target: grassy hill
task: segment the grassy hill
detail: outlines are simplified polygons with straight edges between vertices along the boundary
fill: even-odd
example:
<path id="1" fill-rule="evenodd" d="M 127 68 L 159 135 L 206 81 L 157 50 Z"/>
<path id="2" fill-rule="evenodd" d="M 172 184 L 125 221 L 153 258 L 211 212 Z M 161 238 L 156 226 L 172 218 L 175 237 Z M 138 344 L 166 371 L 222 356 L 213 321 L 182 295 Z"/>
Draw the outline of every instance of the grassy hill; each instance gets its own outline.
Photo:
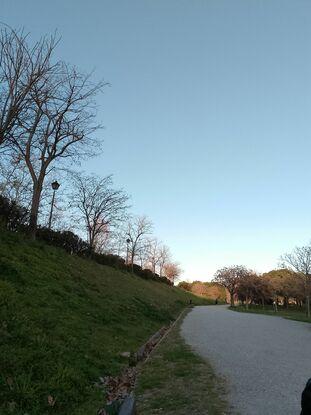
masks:
<path id="1" fill-rule="evenodd" d="M 179 283 L 179 287 L 196 295 L 199 296 L 215 300 L 217 299 L 220 302 L 226 302 L 229 293 L 224 287 L 217 283 L 213 282 L 208 282 L 194 281 L 190 283 L 183 281 Z"/>
<path id="2" fill-rule="evenodd" d="M 182 290 L 158 282 L 144 280 L 136 276 L 113 269 L 79 257 L 69 255 L 62 250 L 37 242 L 31 242 L 22 236 L 0 231 L 0 414 L 36 415 L 53 414 L 94 415 L 103 402 L 103 393 L 94 386 L 100 375 L 117 374 L 125 363 L 120 356 L 120 352 L 136 350 L 152 333 L 175 317 L 192 298 L 193 304 L 204 301 Z M 48 401 L 52 397 L 55 403 L 52 407 Z"/>

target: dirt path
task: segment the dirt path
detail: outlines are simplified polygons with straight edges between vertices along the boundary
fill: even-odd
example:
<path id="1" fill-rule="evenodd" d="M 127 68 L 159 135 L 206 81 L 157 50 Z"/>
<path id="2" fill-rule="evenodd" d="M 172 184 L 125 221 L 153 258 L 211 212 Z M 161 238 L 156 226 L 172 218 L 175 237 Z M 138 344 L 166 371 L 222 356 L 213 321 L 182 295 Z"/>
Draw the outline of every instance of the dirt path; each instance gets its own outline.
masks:
<path id="1" fill-rule="evenodd" d="M 287 320 L 280 318 L 261 315 L 234 312 L 229 310 L 224 306 L 209 306 L 207 307 L 195 307 L 184 320 L 181 330 L 186 342 L 190 345 L 202 356 L 209 359 L 217 373 L 227 378 L 229 390 L 229 400 L 234 412 L 244 415 L 300 415 L 300 396 L 307 379 L 311 376 L 311 324 Z"/>

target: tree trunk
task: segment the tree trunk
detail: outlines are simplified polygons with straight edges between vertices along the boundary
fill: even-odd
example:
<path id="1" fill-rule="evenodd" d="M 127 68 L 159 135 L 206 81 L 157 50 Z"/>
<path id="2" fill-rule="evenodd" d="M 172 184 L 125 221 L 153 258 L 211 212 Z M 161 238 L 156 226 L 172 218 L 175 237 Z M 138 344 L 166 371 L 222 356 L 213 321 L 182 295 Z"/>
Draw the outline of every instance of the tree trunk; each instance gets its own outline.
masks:
<path id="1" fill-rule="evenodd" d="M 36 234 L 38 218 L 38 214 L 41 196 L 42 188 L 42 183 L 35 183 L 33 186 L 33 192 L 31 206 L 30 214 L 29 227 L 29 232 L 32 239 L 36 239 Z"/>
<path id="2" fill-rule="evenodd" d="M 231 307 L 234 307 L 234 293 L 231 293 L 230 291 L 230 303 Z"/>
<path id="3" fill-rule="evenodd" d="M 308 294 L 306 297 L 306 305 L 307 313 L 307 317 L 310 318 L 310 297 Z"/>
<path id="4" fill-rule="evenodd" d="M 95 237 L 92 230 L 91 229 L 89 236 L 89 246 L 90 256 L 91 258 L 94 251 L 94 247 Z"/>
<path id="5" fill-rule="evenodd" d="M 262 308 L 265 309 L 265 301 L 263 297 L 262 300 Z"/>
<path id="6" fill-rule="evenodd" d="M 249 299 L 247 295 L 245 301 L 246 306 L 246 310 L 248 310 L 249 306 Z"/>
<path id="7" fill-rule="evenodd" d="M 131 268 L 133 274 L 134 272 L 134 260 L 135 254 L 134 249 L 131 254 Z"/>

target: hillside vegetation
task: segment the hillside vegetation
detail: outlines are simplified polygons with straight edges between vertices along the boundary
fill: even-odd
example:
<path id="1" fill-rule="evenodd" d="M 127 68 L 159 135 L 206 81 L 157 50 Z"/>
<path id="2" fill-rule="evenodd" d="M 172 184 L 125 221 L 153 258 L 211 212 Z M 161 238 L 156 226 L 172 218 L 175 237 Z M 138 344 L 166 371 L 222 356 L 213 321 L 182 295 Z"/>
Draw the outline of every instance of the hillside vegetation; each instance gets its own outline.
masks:
<path id="1" fill-rule="evenodd" d="M 62 250 L 39 242 L 31 242 L 21 235 L 0 231 L 0 413 L 24 415 L 65 414 L 84 415 L 95 414 L 103 402 L 103 393 L 93 385 L 100 376 L 118 373 L 125 363 L 120 356 L 120 352 L 136 350 L 151 334 L 174 318 L 192 300 L 195 305 L 204 301 L 184 291 L 159 282 L 151 281 L 66 253 Z"/>
<path id="2" fill-rule="evenodd" d="M 199 281 L 187 282 L 183 281 L 178 284 L 179 287 L 196 295 L 199 296 L 215 300 L 217 299 L 220 302 L 226 302 L 227 297 L 227 293 L 225 288 L 218 283 L 210 282 L 203 282 Z"/>

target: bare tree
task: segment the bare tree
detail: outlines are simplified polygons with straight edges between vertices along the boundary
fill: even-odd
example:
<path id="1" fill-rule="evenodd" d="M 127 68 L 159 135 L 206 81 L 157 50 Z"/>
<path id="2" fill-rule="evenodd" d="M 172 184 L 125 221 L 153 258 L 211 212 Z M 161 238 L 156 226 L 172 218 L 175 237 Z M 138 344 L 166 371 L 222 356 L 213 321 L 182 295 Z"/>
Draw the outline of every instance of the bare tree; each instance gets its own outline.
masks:
<path id="1" fill-rule="evenodd" d="M 31 198 L 31 179 L 29 175 L 27 167 L 17 159 L 5 158 L 0 161 L 0 191 L 2 195 L 13 201 L 18 205 L 23 207 L 29 209 Z"/>
<path id="2" fill-rule="evenodd" d="M 108 176 L 102 179 L 96 176 L 83 175 L 78 173 L 74 175 L 71 207 L 76 208 L 80 214 L 80 218 L 84 221 L 87 233 L 88 241 L 91 251 L 100 246 L 100 244 L 104 243 L 110 230 L 125 219 L 128 197 L 122 190 L 112 188 L 112 176 Z"/>
<path id="3" fill-rule="evenodd" d="M 29 171 L 33 185 L 30 215 L 30 232 L 35 238 L 41 194 L 46 176 L 50 173 L 58 162 L 76 159 L 94 154 L 95 150 L 95 144 L 99 144 L 93 134 L 102 126 L 95 122 L 96 113 L 95 98 L 98 92 L 102 90 L 103 82 L 92 83 L 89 75 L 80 74 L 75 68 L 70 67 L 62 62 L 58 62 L 49 73 L 41 78 L 40 83 L 36 83 L 31 89 L 32 106 L 27 113 L 28 117 L 22 121 L 19 127 L 19 134 L 15 134 L 12 139 L 15 151 L 24 161 Z"/>
<path id="4" fill-rule="evenodd" d="M 169 262 L 171 263 L 166 263 L 164 267 L 164 273 L 165 277 L 171 281 L 174 285 L 176 279 L 182 272 L 182 271 L 179 264 L 175 262 Z"/>
<path id="5" fill-rule="evenodd" d="M 136 261 L 138 261 L 141 268 L 144 269 L 148 269 L 149 265 L 150 267 L 149 260 L 149 242 L 148 238 L 143 238 L 143 239 L 139 245 L 137 251 L 136 257 Z"/>
<path id="6" fill-rule="evenodd" d="M 159 242 L 156 238 L 155 238 L 147 240 L 146 249 L 147 262 L 150 267 L 153 274 L 155 275 L 157 266 L 160 264 L 161 258 L 161 252 L 160 250 L 161 246 Z"/>
<path id="7" fill-rule="evenodd" d="M 217 271 L 213 280 L 213 282 L 217 282 L 226 288 L 229 292 L 230 296 L 230 300 L 231 306 L 234 306 L 234 296 L 237 292 L 238 285 L 240 281 L 244 276 L 248 275 L 248 270 L 244 266 L 238 265 L 234 265 L 236 266 L 225 267 Z"/>
<path id="8" fill-rule="evenodd" d="M 296 272 L 299 277 L 303 280 L 304 286 L 305 295 L 307 312 L 307 316 L 310 317 L 310 303 L 311 281 L 311 246 L 305 246 L 301 247 L 297 247 L 290 253 L 284 254 L 281 258 L 283 263 L 287 268 Z"/>
<path id="9" fill-rule="evenodd" d="M 165 245 L 162 245 L 160 248 L 159 257 L 160 255 L 159 262 L 159 274 L 162 278 L 165 265 L 169 263 L 171 258 L 169 247 Z"/>
<path id="10" fill-rule="evenodd" d="M 120 256 L 125 258 L 126 256 L 126 240 L 124 234 L 125 233 L 121 225 L 121 228 L 117 227 L 114 229 L 110 230 L 109 235 L 106 246 L 106 252 Z"/>
<path id="11" fill-rule="evenodd" d="M 17 32 L 7 26 L 0 31 L 0 147 L 10 142 L 18 133 L 21 120 L 25 120 L 28 116 L 28 111 L 32 103 L 32 91 L 34 87 L 38 87 L 42 79 L 48 77 L 53 68 L 50 59 L 52 53 L 57 44 L 57 40 L 54 35 L 49 38 L 45 37 L 38 41 L 33 46 L 29 46 L 28 41 L 28 35 L 21 31 Z"/>
<path id="12" fill-rule="evenodd" d="M 141 246 L 144 241 L 144 239 L 147 235 L 151 233 L 152 228 L 152 224 L 150 220 L 145 216 L 139 216 L 133 218 L 128 222 L 126 230 L 126 237 L 128 240 L 128 246 L 130 258 L 132 269 L 133 272 L 134 268 L 134 262 L 137 255 Z"/>

